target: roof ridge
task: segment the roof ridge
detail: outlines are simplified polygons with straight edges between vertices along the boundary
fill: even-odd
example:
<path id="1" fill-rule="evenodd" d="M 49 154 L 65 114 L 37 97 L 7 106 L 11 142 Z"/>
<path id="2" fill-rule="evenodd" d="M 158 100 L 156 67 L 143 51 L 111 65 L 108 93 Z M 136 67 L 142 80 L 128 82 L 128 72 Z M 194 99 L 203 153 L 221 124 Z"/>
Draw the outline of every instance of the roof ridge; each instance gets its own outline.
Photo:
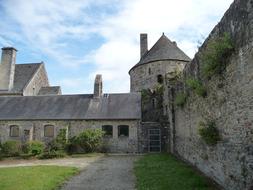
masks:
<path id="1" fill-rule="evenodd" d="M 131 68 L 129 72 L 134 68 L 140 65 L 156 61 L 163 60 L 175 60 L 188 62 L 191 60 L 181 49 L 164 34 L 162 34 L 162 35 L 151 48 L 151 49 L 146 52 L 141 58 L 139 62 Z"/>
<path id="2" fill-rule="evenodd" d="M 39 62 L 37 63 L 19 63 L 14 65 L 35 65 L 44 64 L 44 62 Z"/>

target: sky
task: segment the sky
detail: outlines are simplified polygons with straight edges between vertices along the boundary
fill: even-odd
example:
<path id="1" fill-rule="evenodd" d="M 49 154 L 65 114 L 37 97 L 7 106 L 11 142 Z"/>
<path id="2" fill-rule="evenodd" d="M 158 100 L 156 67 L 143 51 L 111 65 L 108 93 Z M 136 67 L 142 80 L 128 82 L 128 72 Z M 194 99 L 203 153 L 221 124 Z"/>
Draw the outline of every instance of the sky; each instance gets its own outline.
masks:
<path id="1" fill-rule="evenodd" d="M 221 18 L 232 2 L 232 0 L 94 0 L 19 0 L 0 0 L 0 47 L 12 46 L 18 49 L 17 56 L 17 63 L 35 63 L 43 61 L 45 64 L 51 86 L 61 86 L 64 94 L 74 94 L 93 93 L 93 89 L 94 79 L 96 74 L 102 74 L 103 78 L 103 82 L 104 92 L 109 93 L 129 92 L 130 88 L 130 81 L 128 71 L 140 60 L 139 33 L 148 33 L 148 44 L 150 49 L 163 33 L 172 41 L 176 41 L 178 45 L 188 56 L 192 58 L 201 44 Z"/>

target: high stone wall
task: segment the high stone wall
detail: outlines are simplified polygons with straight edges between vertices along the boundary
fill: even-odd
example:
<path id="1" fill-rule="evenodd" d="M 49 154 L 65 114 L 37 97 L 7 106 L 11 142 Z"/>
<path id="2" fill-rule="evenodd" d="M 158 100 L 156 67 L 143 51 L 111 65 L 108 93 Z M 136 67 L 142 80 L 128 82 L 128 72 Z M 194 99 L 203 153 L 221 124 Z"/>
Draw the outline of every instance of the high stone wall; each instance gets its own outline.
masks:
<path id="1" fill-rule="evenodd" d="M 200 170 L 213 179 L 227 190 L 249 190 L 253 185 L 253 0 L 235 0 L 220 22 L 214 29 L 197 54 L 192 62 L 185 67 L 184 74 L 184 79 L 191 77 L 197 78 L 203 82 L 207 90 L 207 98 L 200 97 L 187 89 L 185 84 L 183 84 L 184 91 L 188 93 L 187 101 L 183 108 L 177 107 L 167 102 L 171 107 L 175 107 L 175 114 L 170 108 L 169 118 L 171 122 L 171 145 L 173 145 L 174 153 L 177 154 L 187 161 L 199 168 Z M 210 40 L 222 36 L 225 32 L 229 33 L 234 43 L 235 50 L 228 60 L 225 72 L 221 75 L 215 75 L 209 80 L 203 79 L 199 72 L 203 64 L 200 59 L 200 54 L 206 51 L 206 47 Z M 208 119 L 214 120 L 221 136 L 221 139 L 216 146 L 208 146 L 200 137 L 198 132 L 199 126 L 199 122 Z M 177 92 L 182 86 L 171 86 Z M 167 101 L 174 101 L 173 96 Z"/>

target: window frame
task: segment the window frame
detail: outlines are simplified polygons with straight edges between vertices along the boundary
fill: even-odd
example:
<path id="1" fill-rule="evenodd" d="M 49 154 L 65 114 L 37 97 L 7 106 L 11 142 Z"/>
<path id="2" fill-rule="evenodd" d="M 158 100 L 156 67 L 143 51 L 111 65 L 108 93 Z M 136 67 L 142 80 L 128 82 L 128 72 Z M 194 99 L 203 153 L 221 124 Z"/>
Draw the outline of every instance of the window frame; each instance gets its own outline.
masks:
<path id="1" fill-rule="evenodd" d="M 118 125 L 118 137 L 129 137 L 129 125 Z M 121 133 L 122 129 L 120 129 L 124 127 L 128 128 L 127 129 L 127 135 L 125 135 Z"/>
<path id="2" fill-rule="evenodd" d="M 164 77 L 160 74 L 158 75 L 157 76 L 157 83 L 162 84 L 163 84 L 164 80 Z"/>
<path id="3" fill-rule="evenodd" d="M 10 125 L 9 128 L 9 136 L 12 137 L 20 137 L 20 129 L 19 125 Z M 17 128 L 18 130 L 18 135 L 13 135 L 13 129 L 11 128 Z"/>
<path id="4" fill-rule="evenodd" d="M 55 134 L 55 126 L 50 124 L 46 124 L 45 126 L 44 124 L 44 137 L 49 138 L 54 138 Z M 47 135 L 46 134 L 46 127 L 52 127 L 53 129 L 53 135 L 49 135 L 51 136 Z"/>
<path id="5" fill-rule="evenodd" d="M 113 125 L 102 125 L 102 127 L 101 127 L 103 132 L 105 132 L 104 137 L 113 137 Z M 109 127 L 110 127 L 111 129 L 111 134 L 107 134 L 108 131 L 107 130 L 103 130 Z"/>

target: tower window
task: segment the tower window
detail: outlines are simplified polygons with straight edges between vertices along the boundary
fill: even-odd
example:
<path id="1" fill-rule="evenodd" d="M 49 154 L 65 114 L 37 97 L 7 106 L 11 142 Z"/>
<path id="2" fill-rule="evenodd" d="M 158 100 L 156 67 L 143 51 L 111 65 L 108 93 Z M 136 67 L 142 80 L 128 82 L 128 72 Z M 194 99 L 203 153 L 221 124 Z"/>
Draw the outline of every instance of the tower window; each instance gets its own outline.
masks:
<path id="1" fill-rule="evenodd" d="M 148 74 L 151 75 L 151 68 L 148 69 Z"/>
<path id="2" fill-rule="evenodd" d="M 157 75 L 157 82 L 160 84 L 164 83 L 163 82 L 163 76 L 161 75 Z"/>

